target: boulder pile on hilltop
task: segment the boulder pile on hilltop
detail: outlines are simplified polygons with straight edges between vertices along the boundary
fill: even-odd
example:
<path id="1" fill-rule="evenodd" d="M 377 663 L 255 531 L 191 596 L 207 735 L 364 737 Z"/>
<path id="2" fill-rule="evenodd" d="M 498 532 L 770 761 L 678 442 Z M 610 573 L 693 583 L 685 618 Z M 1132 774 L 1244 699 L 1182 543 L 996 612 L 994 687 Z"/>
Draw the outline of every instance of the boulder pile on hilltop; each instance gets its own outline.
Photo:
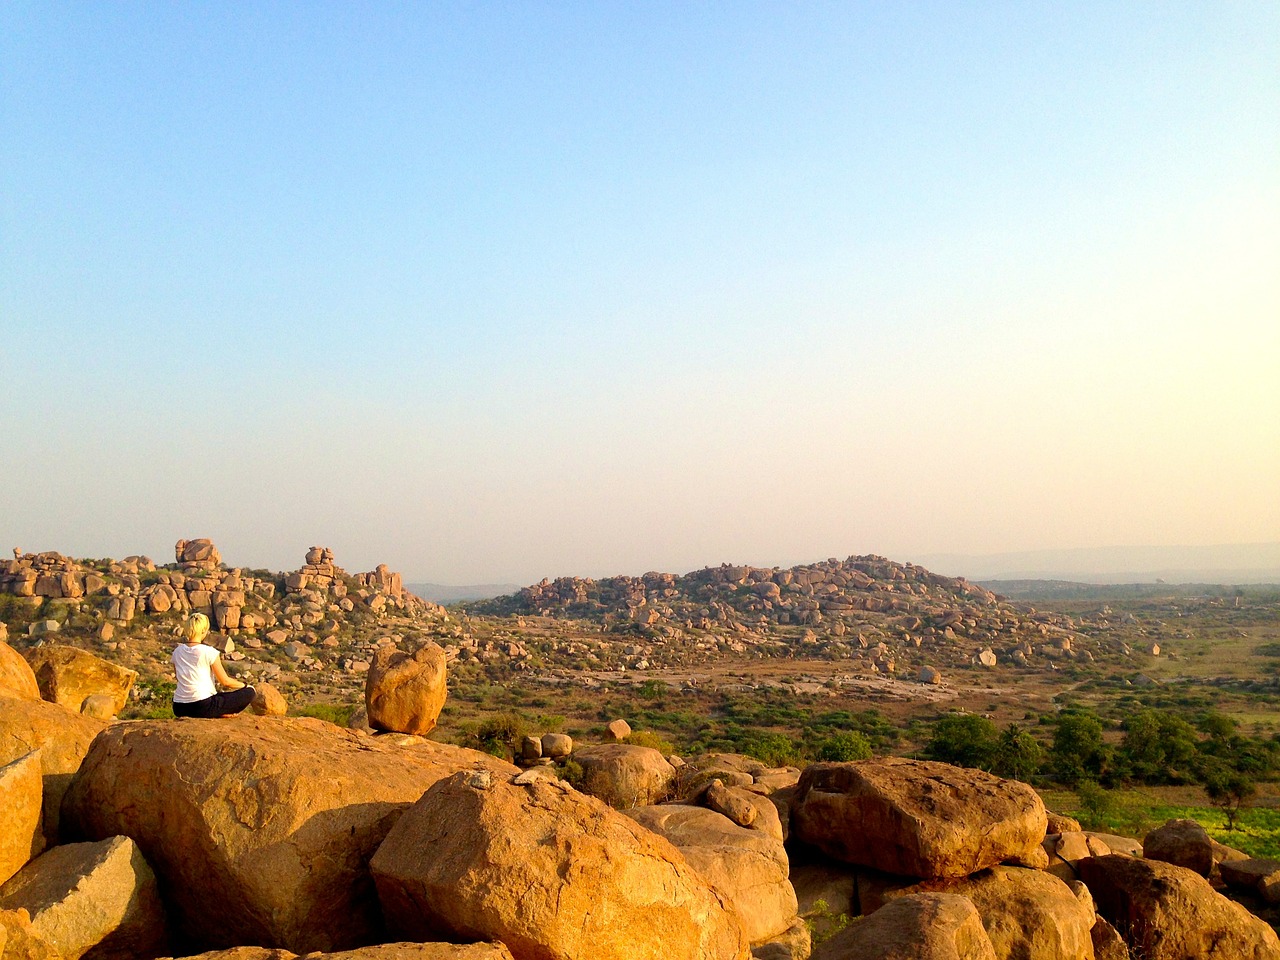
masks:
<path id="1" fill-rule="evenodd" d="M 723 564 L 682 575 L 661 573 L 593 579 L 574 577 L 545 579 L 510 596 L 467 605 L 472 613 L 594 621 L 607 630 L 636 633 L 650 641 L 631 661 L 636 670 L 669 660 L 655 645 L 691 641 L 698 650 L 713 644 L 731 652 L 790 650 L 828 659 L 860 659 L 880 674 L 894 674 L 905 661 L 926 669 L 921 682 L 940 684 L 942 675 L 926 659 L 950 665 L 993 667 L 1002 662 L 1018 666 L 1059 661 L 1092 661 L 1100 647 L 1077 632 L 1080 625 L 1069 616 L 1019 608 L 967 579 L 941 576 L 920 566 L 871 555 L 828 560 L 784 569 Z"/>
<path id="2" fill-rule="evenodd" d="M 252 573 L 224 566 L 220 552 L 211 540 L 202 538 L 176 541 L 174 563 L 160 568 L 148 557 L 129 557 L 122 561 L 78 561 L 54 552 L 27 554 L 15 549 L 15 559 L 0 562 L 0 592 L 31 599 L 37 607 L 46 599 L 65 601 L 59 612 L 91 610 L 110 623 L 128 623 L 141 615 L 176 618 L 196 611 L 208 615 L 215 629 L 231 635 L 286 623 L 298 627 L 319 624 L 329 616 L 342 617 L 359 608 L 376 613 L 393 610 L 408 616 L 441 615 L 441 608 L 404 590 L 400 575 L 383 564 L 370 572 L 351 575 L 335 565 L 331 549 L 311 546 L 300 569 L 286 574 Z M 58 630 L 62 622 L 54 618 L 51 631 Z"/>
<path id="3" fill-rule="evenodd" d="M 0 956 L 7 960 L 148 960 L 199 955 L 204 960 L 399 960 L 405 958 L 548 960 L 903 960 L 913 957 L 1049 960 L 1280 960 L 1280 942 L 1270 927 L 1212 885 L 1203 872 L 1266 895 L 1280 866 L 1214 847 L 1186 822 L 1171 823 L 1142 842 L 1081 832 L 1071 820 L 1049 815 L 1036 792 L 1022 783 L 936 762 L 889 758 L 774 769 L 745 756 L 718 754 L 683 759 L 630 743 L 577 746 L 583 791 L 543 764 L 522 769 L 483 753 L 430 741 L 399 729 L 435 715 L 435 649 L 401 658 L 368 678 L 367 701 L 393 692 L 400 718 L 386 733 L 348 731 L 317 719 L 262 716 L 101 723 L 31 694 L 38 687 L 0 643 L 0 799 L 7 818 L 0 850 Z M 652 771 L 655 790 L 627 792 L 622 784 L 647 782 Z M 815 946 L 806 918 L 824 935 Z"/>

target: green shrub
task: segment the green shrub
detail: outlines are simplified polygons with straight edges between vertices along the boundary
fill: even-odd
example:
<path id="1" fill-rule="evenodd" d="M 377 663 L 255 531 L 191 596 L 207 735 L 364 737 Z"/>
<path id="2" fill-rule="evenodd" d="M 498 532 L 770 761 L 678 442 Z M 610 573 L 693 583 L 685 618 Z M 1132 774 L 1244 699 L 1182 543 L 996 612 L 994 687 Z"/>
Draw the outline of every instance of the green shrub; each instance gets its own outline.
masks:
<path id="1" fill-rule="evenodd" d="M 1010 723 L 997 742 L 992 761 L 992 771 L 1000 776 L 1025 781 L 1030 780 L 1039 768 L 1043 755 L 1043 751 L 1038 741 L 1029 733 L 1018 728 L 1016 724 Z"/>
<path id="2" fill-rule="evenodd" d="M 924 751 L 926 756 L 931 759 L 966 767 L 991 770 L 999 743 L 999 732 L 994 722 L 977 714 L 953 714 L 941 718 L 933 724 L 931 738 Z"/>
<path id="3" fill-rule="evenodd" d="M 770 766 L 798 765 L 803 763 L 805 758 L 798 744 L 790 738 L 782 734 L 768 733 L 748 735 L 739 741 L 739 752 L 753 757 Z"/>
<path id="4" fill-rule="evenodd" d="M 860 733 L 851 731 L 834 734 L 820 743 L 817 753 L 818 759 L 825 761 L 847 762 L 867 759 L 872 756 L 872 748 L 867 738 Z"/>
<path id="5" fill-rule="evenodd" d="M 1089 712 L 1073 710 L 1062 714 L 1058 720 L 1050 755 L 1050 766 L 1060 782 L 1072 786 L 1087 780 L 1100 779 L 1108 773 L 1110 750 L 1103 744 L 1101 720 Z"/>
<path id="6" fill-rule="evenodd" d="M 639 685 L 637 693 L 642 699 L 649 700 L 653 700 L 658 698 L 667 691 L 667 685 L 663 682 L 656 679 L 648 679 Z"/>
<path id="7" fill-rule="evenodd" d="M 530 724 L 524 716 L 515 712 L 508 712 L 486 718 L 467 732 L 466 745 L 498 757 L 509 760 L 513 758 L 520 742 L 530 731 Z"/>
<path id="8" fill-rule="evenodd" d="M 1092 781 L 1084 780 L 1077 784 L 1076 789 L 1085 825 L 1097 828 L 1105 824 L 1114 807 L 1114 799 L 1109 791 Z"/>
<path id="9" fill-rule="evenodd" d="M 831 938 L 846 928 L 852 919 L 848 913 L 842 912 L 836 913 L 832 911 L 827 901 L 823 899 L 816 899 L 813 904 L 812 909 L 802 916 L 808 928 L 812 942 L 815 946 Z"/>

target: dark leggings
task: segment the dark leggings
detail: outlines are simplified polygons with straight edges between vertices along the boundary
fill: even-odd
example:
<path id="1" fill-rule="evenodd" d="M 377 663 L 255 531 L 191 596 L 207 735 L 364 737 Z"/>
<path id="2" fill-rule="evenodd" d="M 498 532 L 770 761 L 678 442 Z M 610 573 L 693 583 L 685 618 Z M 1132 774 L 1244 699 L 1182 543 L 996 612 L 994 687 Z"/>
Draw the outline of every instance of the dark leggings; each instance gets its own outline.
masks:
<path id="1" fill-rule="evenodd" d="M 189 703 L 173 703 L 173 710 L 175 717 L 214 718 L 241 712 L 251 704 L 256 693 L 252 686 L 246 686 L 232 691 L 218 693 L 206 699 Z"/>

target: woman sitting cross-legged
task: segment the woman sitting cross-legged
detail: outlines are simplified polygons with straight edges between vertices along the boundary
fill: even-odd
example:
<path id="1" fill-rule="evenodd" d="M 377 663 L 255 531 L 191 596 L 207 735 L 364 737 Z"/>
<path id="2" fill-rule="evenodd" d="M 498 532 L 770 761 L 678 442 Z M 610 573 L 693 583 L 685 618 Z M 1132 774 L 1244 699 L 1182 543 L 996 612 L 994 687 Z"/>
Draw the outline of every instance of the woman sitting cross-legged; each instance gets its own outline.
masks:
<path id="1" fill-rule="evenodd" d="M 242 711 L 253 702 L 255 689 L 229 676 L 222 664 L 218 650 L 202 643 L 210 629 L 208 617 L 196 612 L 185 621 L 183 629 L 184 641 L 174 649 L 171 658 L 175 668 L 177 682 L 173 697 L 173 710 L 175 717 L 213 718 L 233 715 Z M 227 688 L 227 692 L 218 692 L 217 685 Z"/>

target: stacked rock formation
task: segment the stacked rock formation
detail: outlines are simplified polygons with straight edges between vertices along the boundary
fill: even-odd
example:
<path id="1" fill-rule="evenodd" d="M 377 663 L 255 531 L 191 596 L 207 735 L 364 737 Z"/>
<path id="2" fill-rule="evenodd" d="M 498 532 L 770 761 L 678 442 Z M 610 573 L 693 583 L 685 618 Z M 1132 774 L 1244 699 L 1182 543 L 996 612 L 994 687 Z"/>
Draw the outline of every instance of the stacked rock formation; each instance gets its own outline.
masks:
<path id="1" fill-rule="evenodd" d="M 415 596 L 404 589 L 401 575 L 380 564 L 374 571 L 352 575 L 335 565 L 333 551 L 327 547 L 313 546 L 306 552 L 304 565 L 284 578 L 288 599 L 303 606 L 302 623 L 308 625 L 320 622 L 329 608 L 334 605 L 342 612 L 351 612 L 358 603 L 376 614 L 389 610 L 402 611 L 410 615 L 443 615 L 443 608 Z"/>
<path id="2" fill-rule="evenodd" d="M 383 565 L 368 573 L 349 575 L 335 564 L 333 551 L 326 547 L 311 547 L 300 570 L 276 576 L 251 575 L 240 568 L 227 568 L 216 545 L 208 538 L 177 540 L 173 565 L 158 569 L 148 557 L 133 556 L 121 561 L 77 561 L 55 552 L 31 554 L 16 550 L 14 559 L 0 562 L 0 591 L 29 598 L 31 610 L 48 611 L 27 628 L 32 637 L 59 631 L 69 615 L 80 611 L 109 622 L 97 639 L 108 641 L 117 627 L 131 623 L 139 614 L 176 620 L 197 611 L 208 616 L 215 631 L 231 635 L 284 625 L 297 630 L 333 621 L 330 634 L 347 614 L 392 612 L 409 618 L 445 617 L 443 609 L 404 590 L 401 577 Z"/>
<path id="3" fill-rule="evenodd" d="M 33 597 L 63 599 L 77 599 L 101 589 L 104 581 L 95 575 L 87 584 L 84 568 L 73 560 L 53 551 L 34 554 L 23 553 L 15 547 L 13 560 L 0 561 L 0 591 L 21 597 Z"/>
<path id="4" fill-rule="evenodd" d="M 332 591 L 335 596 L 345 596 L 345 572 L 335 565 L 333 551 L 326 547 L 311 546 L 304 557 L 304 565 L 298 570 L 286 576 L 285 585 L 290 592 L 296 592 L 308 587 L 321 592 Z"/>
<path id="5" fill-rule="evenodd" d="M 176 573 L 161 577 L 160 582 L 150 590 L 146 597 L 149 609 L 158 614 L 176 607 L 181 612 L 193 611 L 207 614 L 217 630 L 235 634 L 241 627 L 242 611 L 245 605 L 247 593 L 258 587 L 257 582 L 241 576 L 241 570 L 223 571 L 220 553 L 211 540 L 179 540 L 175 545 Z M 273 588 L 265 594 L 271 595 Z"/>

